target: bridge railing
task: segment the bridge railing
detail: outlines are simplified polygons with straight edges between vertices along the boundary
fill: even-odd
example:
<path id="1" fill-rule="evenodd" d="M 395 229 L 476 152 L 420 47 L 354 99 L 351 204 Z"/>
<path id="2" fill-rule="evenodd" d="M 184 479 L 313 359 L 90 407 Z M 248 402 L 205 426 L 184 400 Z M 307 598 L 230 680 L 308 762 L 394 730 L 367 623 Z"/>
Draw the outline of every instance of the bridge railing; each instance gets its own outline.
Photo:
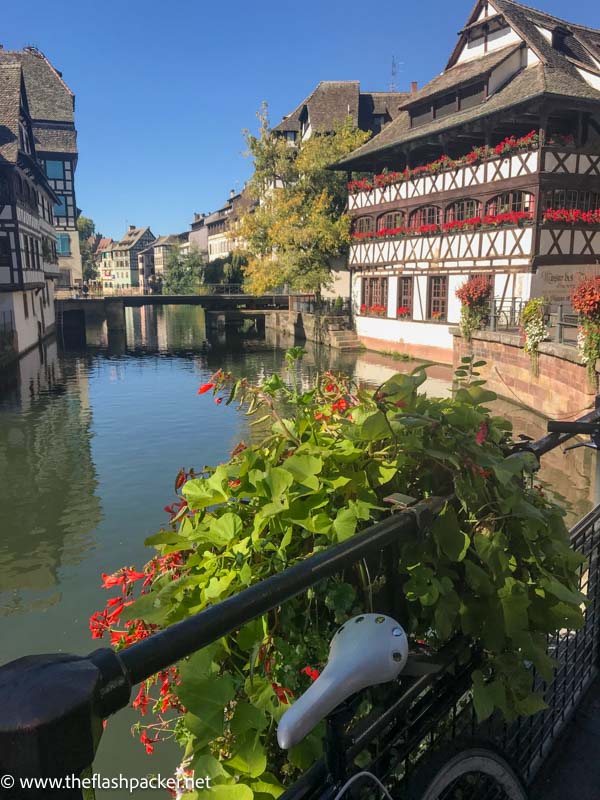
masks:
<path id="1" fill-rule="evenodd" d="M 392 515 L 339 544 L 322 551 L 190 617 L 168 627 L 117 653 L 107 647 L 82 658 L 63 654 L 27 657 L 0 667 L 0 774 L 22 777 L 56 777 L 82 773 L 93 761 L 103 719 L 127 706 L 133 686 L 292 599 L 324 579 L 333 576 L 363 560 L 379 556 L 383 561 L 393 616 L 398 616 L 399 593 L 396 586 L 399 540 L 425 532 L 449 498 L 431 498 Z M 469 699 L 470 664 L 459 664 L 450 644 L 439 656 L 447 667 L 442 672 L 410 680 L 390 706 L 364 721 L 338 744 L 346 769 L 352 771 L 354 759 L 376 738 L 379 750 L 372 767 L 385 781 L 394 760 L 409 769 L 422 755 L 448 737 L 475 730 L 475 719 Z M 505 747 L 522 756 L 521 768 L 528 778 L 534 774 L 536 766 L 592 679 L 598 666 L 598 619 L 596 609 L 600 571 L 600 506 L 572 530 L 572 545 L 589 558 L 581 571 L 581 587 L 589 601 L 585 627 L 577 634 L 561 630 L 548 643 L 560 662 L 555 689 L 550 688 L 549 711 L 516 723 L 517 727 L 499 724 Z M 286 800 L 314 797 L 322 787 L 327 773 L 326 764 L 321 760 L 285 793 Z M 570 438 L 570 434 L 551 434 L 538 441 L 518 445 L 539 458 Z M 2 795 L 3 799 L 46 798 L 45 789 L 26 794 L 17 786 L 15 792 Z M 73 800 L 82 795 L 58 790 L 52 794 L 58 800 Z M 598 408 L 579 421 L 592 422 L 600 419 Z"/>

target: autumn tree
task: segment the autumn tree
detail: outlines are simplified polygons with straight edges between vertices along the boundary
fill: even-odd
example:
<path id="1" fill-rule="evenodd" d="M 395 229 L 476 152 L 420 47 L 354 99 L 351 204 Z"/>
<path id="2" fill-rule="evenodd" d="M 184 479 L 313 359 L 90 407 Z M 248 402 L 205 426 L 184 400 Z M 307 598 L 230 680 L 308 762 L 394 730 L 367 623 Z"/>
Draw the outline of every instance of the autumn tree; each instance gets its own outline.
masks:
<path id="1" fill-rule="evenodd" d="M 182 255 L 178 246 L 174 246 L 168 257 L 162 287 L 162 294 L 191 294 L 196 293 L 199 285 L 202 281 L 203 277 L 204 264 L 201 254 L 194 250 L 188 254 Z"/>
<path id="2" fill-rule="evenodd" d="M 259 137 L 246 132 L 247 151 L 254 164 L 254 173 L 246 189 L 256 202 L 240 219 L 231 232 L 232 239 L 243 242 L 242 252 L 248 260 L 244 270 L 246 281 L 252 291 L 260 293 L 284 284 L 295 290 L 318 293 L 332 282 L 332 260 L 346 254 L 350 239 L 350 220 L 346 212 L 347 190 L 345 173 L 333 171 L 327 168 L 364 143 L 370 135 L 357 129 L 349 116 L 330 133 L 316 134 L 294 146 L 271 132 L 266 108 L 264 104 L 258 115 L 260 126 Z"/>
<path id="3" fill-rule="evenodd" d="M 77 225 L 82 265 L 82 277 L 85 282 L 98 279 L 98 271 L 94 259 L 93 247 L 91 241 L 95 233 L 95 224 L 92 219 L 81 215 L 77 221 Z"/>

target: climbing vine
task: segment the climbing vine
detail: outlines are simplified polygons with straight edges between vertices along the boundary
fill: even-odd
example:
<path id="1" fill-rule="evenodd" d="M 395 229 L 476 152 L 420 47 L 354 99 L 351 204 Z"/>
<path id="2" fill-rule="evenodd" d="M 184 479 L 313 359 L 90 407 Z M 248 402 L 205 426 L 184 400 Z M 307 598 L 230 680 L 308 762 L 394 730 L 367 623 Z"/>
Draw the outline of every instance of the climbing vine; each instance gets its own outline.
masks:
<path id="1" fill-rule="evenodd" d="M 524 456 L 508 458 L 511 424 L 485 407 L 495 396 L 477 381 L 479 363 L 464 358 L 453 398 L 430 398 L 420 390 L 427 376 L 423 368 L 389 378 L 375 391 L 363 389 L 345 376 L 324 373 L 309 386 L 301 384 L 294 367 L 302 351 L 288 352 L 286 376 L 272 375 L 256 385 L 219 370 L 199 391 L 199 402 L 234 403 L 252 422 L 250 441 L 238 443 L 224 464 L 179 472 L 175 484 L 176 500 L 165 509 L 169 522 L 146 543 L 158 552 L 141 572 L 129 567 L 103 579 L 105 587 L 117 593 L 90 621 L 94 637 L 108 636 L 117 649 L 198 612 L 295 563 L 348 538 L 391 513 L 384 499 L 395 491 L 415 497 L 454 496 L 427 533 L 400 541 L 397 584 L 387 586 L 383 564 L 364 564 L 317 585 L 303 595 L 234 632 L 142 685 L 134 703 L 142 715 L 137 733 L 149 753 L 164 738 L 175 737 L 183 749 L 182 769 L 211 777 L 216 792 L 240 800 L 273 797 L 320 754 L 322 730 L 318 729 L 287 754 L 277 748 L 275 725 L 289 704 L 311 684 L 326 661 L 329 641 L 338 625 L 361 610 L 387 611 L 390 590 L 400 593 L 404 609 L 401 621 L 409 633 L 436 648 L 458 635 L 482 649 L 483 664 L 473 677 L 474 704 L 481 719 L 497 708 L 508 718 L 542 709 L 542 697 L 532 692 L 531 664 L 548 680 L 554 666 L 546 651 L 546 636 L 557 629 L 578 627 L 582 619 L 576 571 L 582 559 L 570 549 L 561 509 L 533 485 L 531 462 Z"/>
<path id="2" fill-rule="evenodd" d="M 532 372 L 536 377 L 539 373 L 539 344 L 547 338 L 548 332 L 545 321 L 545 308 L 547 301 L 543 298 L 532 298 L 526 304 L 523 309 L 521 317 L 522 330 L 525 338 L 524 349 L 528 354 L 530 358 Z"/>
<path id="3" fill-rule="evenodd" d="M 572 306 L 579 316 L 578 347 L 582 361 L 586 364 L 588 377 L 590 384 L 595 385 L 596 373 L 596 362 L 600 355 L 600 277 L 591 277 L 581 281 L 573 291 L 571 297 Z"/>
<path id="4" fill-rule="evenodd" d="M 489 276 L 477 276 L 469 279 L 456 290 L 456 295 L 461 303 L 461 309 L 460 324 L 461 332 L 466 341 L 470 341 L 473 332 L 482 328 L 487 322 L 489 315 L 489 302 L 492 292 L 492 284 Z"/>

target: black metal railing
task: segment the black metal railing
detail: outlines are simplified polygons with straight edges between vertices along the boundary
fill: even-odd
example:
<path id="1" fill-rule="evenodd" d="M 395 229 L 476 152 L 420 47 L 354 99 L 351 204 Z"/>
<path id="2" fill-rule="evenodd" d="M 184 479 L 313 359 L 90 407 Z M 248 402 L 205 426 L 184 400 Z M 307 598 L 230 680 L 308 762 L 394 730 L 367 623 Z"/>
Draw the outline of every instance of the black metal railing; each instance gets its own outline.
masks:
<path id="1" fill-rule="evenodd" d="M 488 329 L 493 331 L 502 330 L 518 330 L 520 326 L 520 320 L 523 307 L 526 301 L 516 297 L 512 297 L 503 299 L 496 298 L 489 301 L 487 320 L 487 325 Z"/>
<path id="2" fill-rule="evenodd" d="M 305 294 L 301 295 L 290 295 L 289 302 L 289 310 L 301 313 L 349 317 L 351 312 L 351 303 L 350 298 L 323 298 L 319 297 L 314 294 Z"/>
<path id="3" fill-rule="evenodd" d="M 103 718 L 127 706 L 133 686 L 287 601 L 321 581 L 365 559 L 378 558 L 384 563 L 389 594 L 398 598 L 400 593 L 394 590 L 398 559 L 398 541 L 426 530 L 448 498 L 431 498 L 389 517 L 352 538 L 315 555 L 187 619 L 173 625 L 118 653 L 106 647 L 83 657 L 63 655 L 25 657 L 0 668 L 0 774 L 31 777 L 52 777 L 80 773 L 92 764 Z M 370 769 L 393 783 L 403 783 L 424 755 L 444 741 L 477 728 L 469 694 L 470 674 L 478 655 L 464 662 L 464 642 L 456 641 L 436 655 L 444 668 L 436 674 L 404 681 L 405 690 L 382 707 L 376 706 L 350 733 L 340 750 L 349 770 L 355 757 L 375 742 Z M 596 673 L 598 658 L 598 637 L 597 603 L 600 555 L 600 505 L 574 527 L 570 535 L 574 546 L 588 558 L 580 574 L 581 587 L 588 599 L 584 627 L 576 632 L 561 630 L 548 643 L 559 663 L 554 681 L 545 689 L 549 710 L 508 726 L 495 718 L 484 728 L 519 765 L 523 774 L 530 780 Z M 323 795 L 323 779 L 327 769 L 322 759 L 283 795 L 288 800 Z M 519 451 L 530 451 L 539 457 L 570 438 L 570 434 L 551 433 L 538 441 L 519 444 Z M 44 791 L 27 793 L 18 788 L 2 798 L 44 798 Z M 52 792 L 56 799 L 81 797 L 76 792 Z M 586 422 L 600 420 L 600 408 L 581 419 Z M 517 451 L 510 458 L 522 457 Z"/>

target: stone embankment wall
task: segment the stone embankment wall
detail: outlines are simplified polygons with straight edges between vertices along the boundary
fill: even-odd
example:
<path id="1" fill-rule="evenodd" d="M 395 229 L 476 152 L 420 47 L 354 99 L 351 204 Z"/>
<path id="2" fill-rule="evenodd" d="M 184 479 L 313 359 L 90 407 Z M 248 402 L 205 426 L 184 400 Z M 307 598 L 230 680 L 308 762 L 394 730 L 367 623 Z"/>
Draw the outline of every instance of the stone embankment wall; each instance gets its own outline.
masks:
<path id="1" fill-rule="evenodd" d="M 454 328 L 453 363 L 456 367 L 464 356 L 472 356 L 477 360 L 487 361 L 486 366 L 480 369 L 481 377 L 487 380 L 487 386 L 499 395 L 533 409 L 546 416 L 560 418 L 575 417 L 593 407 L 598 387 L 598 372 L 595 373 L 595 380 L 589 381 L 586 367 L 581 363 L 576 347 L 546 342 L 541 343 L 539 349 L 539 375 L 533 375 L 530 358 L 524 350 L 520 335 L 497 332 L 478 331 L 469 342 L 462 337 L 458 328 Z"/>

